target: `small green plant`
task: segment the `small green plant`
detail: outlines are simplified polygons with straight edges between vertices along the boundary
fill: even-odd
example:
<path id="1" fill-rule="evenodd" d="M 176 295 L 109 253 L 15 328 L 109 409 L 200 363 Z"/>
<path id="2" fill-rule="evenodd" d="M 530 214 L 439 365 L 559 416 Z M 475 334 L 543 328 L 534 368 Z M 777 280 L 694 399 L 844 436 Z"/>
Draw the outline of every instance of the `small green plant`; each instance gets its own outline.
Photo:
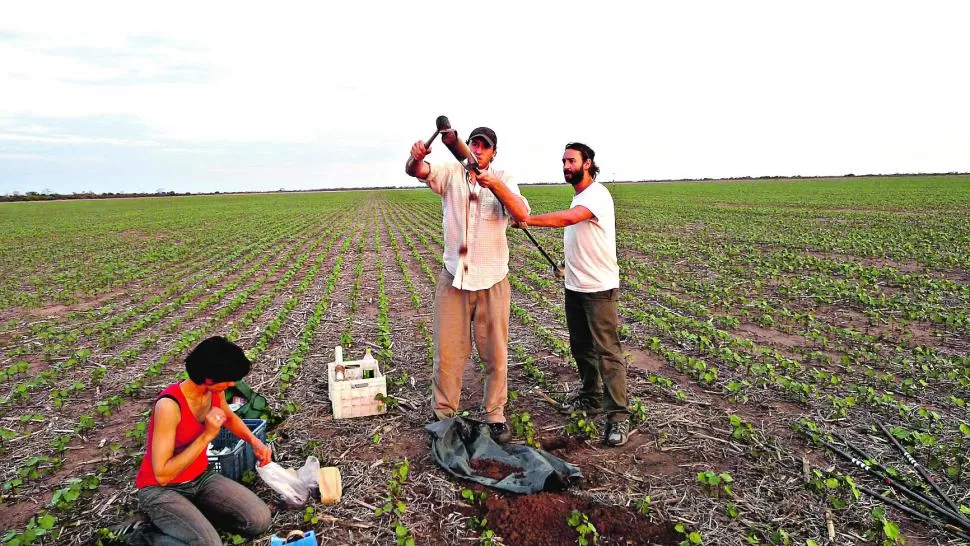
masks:
<path id="1" fill-rule="evenodd" d="M 83 478 L 72 478 L 67 481 L 68 486 L 55 490 L 48 505 L 59 510 L 66 510 L 72 507 L 77 500 L 81 497 L 82 493 L 95 491 L 100 487 L 101 477 L 98 475 L 89 475 Z"/>
<path id="2" fill-rule="evenodd" d="M 77 423 L 74 428 L 75 433 L 80 435 L 89 430 L 94 428 L 95 424 L 94 419 L 90 416 L 86 415 L 82 415 L 79 419 Z"/>
<path id="3" fill-rule="evenodd" d="M 727 392 L 729 400 L 733 402 L 743 403 L 749 401 L 749 396 L 745 391 L 752 385 L 746 380 L 742 380 L 740 381 L 731 381 L 726 385 L 724 390 Z"/>
<path id="4" fill-rule="evenodd" d="M 744 421 L 736 415 L 730 413 L 729 420 L 732 427 L 732 438 L 745 442 L 750 441 L 754 431 L 753 426 L 749 423 Z"/>
<path id="5" fill-rule="evenodd" d="M 487 518 L 483 517 L 479 518 L 479 517 L 473 515 L 467 522 L 467 526 L 470 530 L 475 531 L 481 531 L 487 529 Z"/>
<path id="6" fill-rule="evenodd" d="M 587 546 L 591 544 L 597 544 L 599 539 L 599 534 L 587 515 L 574 509 L 567 518 L 567 524 L 576 530 L 578 534 L 577 544 L 581 546 Z"/>
<path id="7" fill-rule="evenodd" d="M 684 524 L 680 523 L 677 523 L 674 528 L 676 532 L 684 536 L 684 540 L 679 543 L 679 546 L 689 546 L 702 544 L 702 536 L 700 532 L 687 530 Z"/>
<path id="8" fill-rule="evenodd" d="M 309 506 L 305 508 L 303 515 L 303 521 L 312 525 L 316 525 L 319 521 L 319 517 L 316 511 L 313 506 Z"/>
<path id="9" fill-rule="evenodd" d="M 565 425 L 564 431 L 568 435 L 581 436 L 587 438 L 595 438 L 598 432 L 595 422 L 587 416 L 585 411 L 572 412 Z"/>
<path id="10" fill-rule="evenodd" d="M 249 543 L 249 539 L 241 535 L 232 533 L 225 532 L 221 534 L 223 539 L 224 543 L 228 544 L 232 546 L 238 546 Z"/>
<path id="11" fill-rule="evenodd" d="M 652 511 L 651 502 L 651 498 L 648 494 L 643 497 L 636 502 L 636 508 L 639 514 L 647 515 Z"/>
<path id="12" fill-rule="evenodd" d="M 395 386 L 400 387 L 405 385 L 408 381 L 410 376 L 407 370 L 402 370 L 400 374 L 392 376 L 388 375 L 389 382 Z"/>
<path id="13" fill-rule="evenodd" d="M 526 444 L 536 448 L 541 448 L 541 445 L 537 439 L 534 423 L 529 412 L 523 412 L 520 414 L 513 414 L 509 420 L 512 430 L 516 436 L 524 439 Z"/>
<path id="14" fill-rule="evenodd" d="M 375 396 L 375 400 L 377 400 L 384 405 L 387 411 L 392 411 L 398 407 L 399 403 L 397 399 L 392 395 L 385 395 L 381 393 L 377 393 Z M 377 408 L 380 409 L 380 404 Z"/>
<path id="15" fill-rule="evenodd" d="M 18 437 L 19 433 L 14 430 L 7 428 L 0 428 L 0 444 L 1 446 L 4 442 L 8 442 Z"/>
<path id="16" fill-rule="evenodd" d="M 46 463 L 48 469 L 54 466 L 59 466 L 61 460 L 45 456 L 30 456 L 17 470 L 17 475 L 27 480 L 35 480 L 45 473 L 42 467 Z"/>
<path id="17" fill-rule="evenodd" d="M 811 440 L 813 444 L 820 445 L 822 440 L 829 441 L 832 439 L 820 429 L 817 424 L 810 420 L 805 418 L 801 418 L 791 426 L 794 431 L 804 433 Z"/>
<path id="18" fill-rule="evenodd" d="M 406 525 L 399 521 L 396 521 L 393 525 L 395 536 L 395 542 L 396 546 L 415 546 L 415 541 L 413 536 L 410 532 Z"/>
<path id="19" fill-rule="evenodd" d="M 121 397 L 117 395 L 113 395 L 107 399 L 98 403 L 95 410 L 104 417 L 109 417 L 113 409 L 121 405 L 123 401 Z"/>
<path id="20" fill-rule="evenodd" d="M 15 530 L 9 530 L 0 539 L 6 546 L 22 546 L 32 544 L 40 540 L 52 530 L 57 521 L 55 517 L 49 514 L 43 514 L 45 515 L 32 517 L 28 522 L 23 532 L 19 533 Z"/>
<path id="21" fill-rule="evenodd" d="M 901 535 L 899 525 L 886 517 L 884 506 L 876 506 L 871 513 L 878 526 L 872 538 L 878 537 L 882 539 L 881 546 L 893 546 L 899 544 L 905 544 L 905 537 Z"/>
<path id="22" fill-rule="evenodd" d="M 477 504 L 484 505 L 485 501 L 487 497 L 487 493 L 483 491 L 481 492 L 476 492 L 473 490 L 467 488 L 463 488 L 460 494 L 462 499 L 470 504 L 474 505 Z"/>
<path id="23" fill-rule="evenodd" d="M 141 421 L 136 423 L 134 427 L 130 429 L 125 432 L 125 437 L 140 441 L 145 440 L 147 436 L 147 429 L 148 423 L 145 421 Z"/>
<path id="24" fill-rule="evenodd" d="M 647 419 L 646 407 L 641 399 L 635 397 L 632 398 L 628 407 L 630 414 L 631 424 L 635 427 L 640 425 L 646 423 Z"/>
<path id="25" fill-rule="evenodd" d="M 407 504 L 399 498 L 403 492 L 403 485 L 407 479 L 409 471 L 409 462 L 407 458 L 396 465 L 393 471 L 387 487 L 388 494 L 383 505 L 375 510 L 375 515 L 393 515 L 396 519 L 390 524 L 395 534 L 395 545 L 400 546 L 415 546 L 414 538 L 405 524 L 400 521 L 407 510 Z"/>
<path id="26" fill-rule="evenodd" d="M 830 506 L 836 509 L 841 509 L 847 506 L 854 501 L 858 501 L 861 495 L 853 479 L 849 476 L 836 473 L 832 473 L 818 469 L 812 469 L 811 481 L 807 485 L 808 488 L 818 493 L 823 493 Z"/>
<path id="27" fill-rule="evenodd" d="M 617 329 L 617 333 L 620 338 L 624 340 L 629 339 L 632 335 L 632 328 L 627 324 L 622 324 Z"/>
<path id="28" fill-rule="evenodd" d="M 494 531 L 488 529 L 484 529 L 480 535 L 481 540 L 483 546 L 496 546 L 501 544 L 501 543 L 496 536 Z"/>
<path id="29" fill-rule="evenodd" d="M 770 544 L 774 545 L 783 546 L 788 546 L 792 544 L 791 538 L 787 532 L 782 528 L 778 528 L 778 529 L 772 532 L 768 539 Z"/>
<path id="30" fill-rule="evenodd" d="M 733 496 L 733 492 L 730 484 L 733 483 L 733 478 L 729 473 L 725 472 L 717 473 L 711 470 L 699 472 L 697 475 L 697 481 L 705 487 L 709 495 L 713 497 L 719 497 L 722 492 L 728 496 Z"/>
<path id="31" fill-rule="evenodd" d="M 106 546 L 116 544 L 119 538 L 116 534 L 106 527 L 98 528 L 95 538 L 94 546 Z"/>
<path id="32" fill-rule="evenodd" d="M 494 531 L 487 528 L 487 518 L 484 517 L 472 516 L 467 521 L 466 525 L 468 529 L 479 534 L 479 537 L 483 546 L 500 546 L 502 543 L 499 537 L 496 536 Z"/>

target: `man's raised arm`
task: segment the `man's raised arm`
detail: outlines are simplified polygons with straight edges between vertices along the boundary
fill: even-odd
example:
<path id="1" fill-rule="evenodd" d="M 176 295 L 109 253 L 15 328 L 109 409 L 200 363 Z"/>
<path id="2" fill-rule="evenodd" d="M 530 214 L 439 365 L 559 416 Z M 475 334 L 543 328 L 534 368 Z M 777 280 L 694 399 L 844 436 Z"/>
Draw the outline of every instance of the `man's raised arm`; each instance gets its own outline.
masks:
<path id="1" fill-rule="evenodd" d="M 426 146 L 423 141 L 416 141 L 412 147 L 410 157 L 406 165 L 405 171 L 408 175 L 419 179 L 425 182 L 431 171 L 431 167 L 424 159 L 430 152 L 430 148 Z"/>

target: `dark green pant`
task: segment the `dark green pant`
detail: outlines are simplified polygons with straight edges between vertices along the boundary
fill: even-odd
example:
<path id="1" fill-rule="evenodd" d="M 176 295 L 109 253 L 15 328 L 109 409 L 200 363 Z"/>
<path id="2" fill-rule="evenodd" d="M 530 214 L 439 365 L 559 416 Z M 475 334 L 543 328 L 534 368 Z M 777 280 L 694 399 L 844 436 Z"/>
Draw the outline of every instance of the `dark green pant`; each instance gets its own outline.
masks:
<path id="1" fill-rule="evenodd" d="M 599 401 L 611 420 L 623 420 L 628 416 L 627 399 L 626 363 L 623 357 L 617 332 L 617 311 L 618 289 L 589 293 L 576 292 L 565 289 L 565 309 L 570 338 L 570 348 L 577 365 L 582 384 L 581 395 Z"/>

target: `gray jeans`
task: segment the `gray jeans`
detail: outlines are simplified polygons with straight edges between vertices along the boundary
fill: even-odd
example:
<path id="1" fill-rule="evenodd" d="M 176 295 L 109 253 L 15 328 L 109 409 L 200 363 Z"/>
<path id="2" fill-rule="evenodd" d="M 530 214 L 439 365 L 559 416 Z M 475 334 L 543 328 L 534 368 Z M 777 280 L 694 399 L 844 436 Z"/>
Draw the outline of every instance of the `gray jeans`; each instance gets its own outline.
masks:
<path id="1" fill-rule="evenodd" d="M 589 293 L 582 293 L 565 289 L 565 309 L 570 340 L 571 353 L 576 361 L 582 385 L 581 395 L 600 402 L 610 421 L 620 421 L 628 418 L 627 381 L 627 366 L 623 356 L 617 332 L 617 307 L 618 289 Z"/>
<path id="2" fill-rule="evenodd" d="M 192 481 L 174 485 L 145 487 L 138 491 L 138 498 L 141 510 L 150 518 L 152 525 L 139 528 L 133 534 L 126 536 L 126 544 L 167 545 L 223 545 L 222 541 L 214 525 L 233 532 L 252 537 L 267 531 L 271 523 L 271 515 L 268 506 L 251 491 L 241 484 L 210 470 Z"/>

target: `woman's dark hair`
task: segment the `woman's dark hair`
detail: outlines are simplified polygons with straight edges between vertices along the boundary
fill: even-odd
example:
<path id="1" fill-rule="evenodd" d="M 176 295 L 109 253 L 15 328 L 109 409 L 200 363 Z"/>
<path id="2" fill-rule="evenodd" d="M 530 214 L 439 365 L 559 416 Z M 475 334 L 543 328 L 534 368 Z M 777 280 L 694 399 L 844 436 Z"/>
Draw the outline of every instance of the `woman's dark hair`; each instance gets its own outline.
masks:
<path id="1" fill-rule="evenodd" d="M 565 149 L 571 149 L 580 152 L 583 162 L 590 160 L 590 167 L 589 171 L 591 178 L 595 179 L 600 170 L 594 159 L 595 157 L 595 152 L 588 146 L 579 142 L 571 142 L 566 145 Z"/>
<path id="2" fill-rule="evenodd" d="M 213 383 L 219 383 L 229 381 L 237 381 L 248 375 L 252 364 L 240 347 L 221 336 L 214 336 L 204 340 L 189 353 L 185 360 L 185 367 L 190 379 L 197 384 L 206 384 L 208 379 Z"/>

